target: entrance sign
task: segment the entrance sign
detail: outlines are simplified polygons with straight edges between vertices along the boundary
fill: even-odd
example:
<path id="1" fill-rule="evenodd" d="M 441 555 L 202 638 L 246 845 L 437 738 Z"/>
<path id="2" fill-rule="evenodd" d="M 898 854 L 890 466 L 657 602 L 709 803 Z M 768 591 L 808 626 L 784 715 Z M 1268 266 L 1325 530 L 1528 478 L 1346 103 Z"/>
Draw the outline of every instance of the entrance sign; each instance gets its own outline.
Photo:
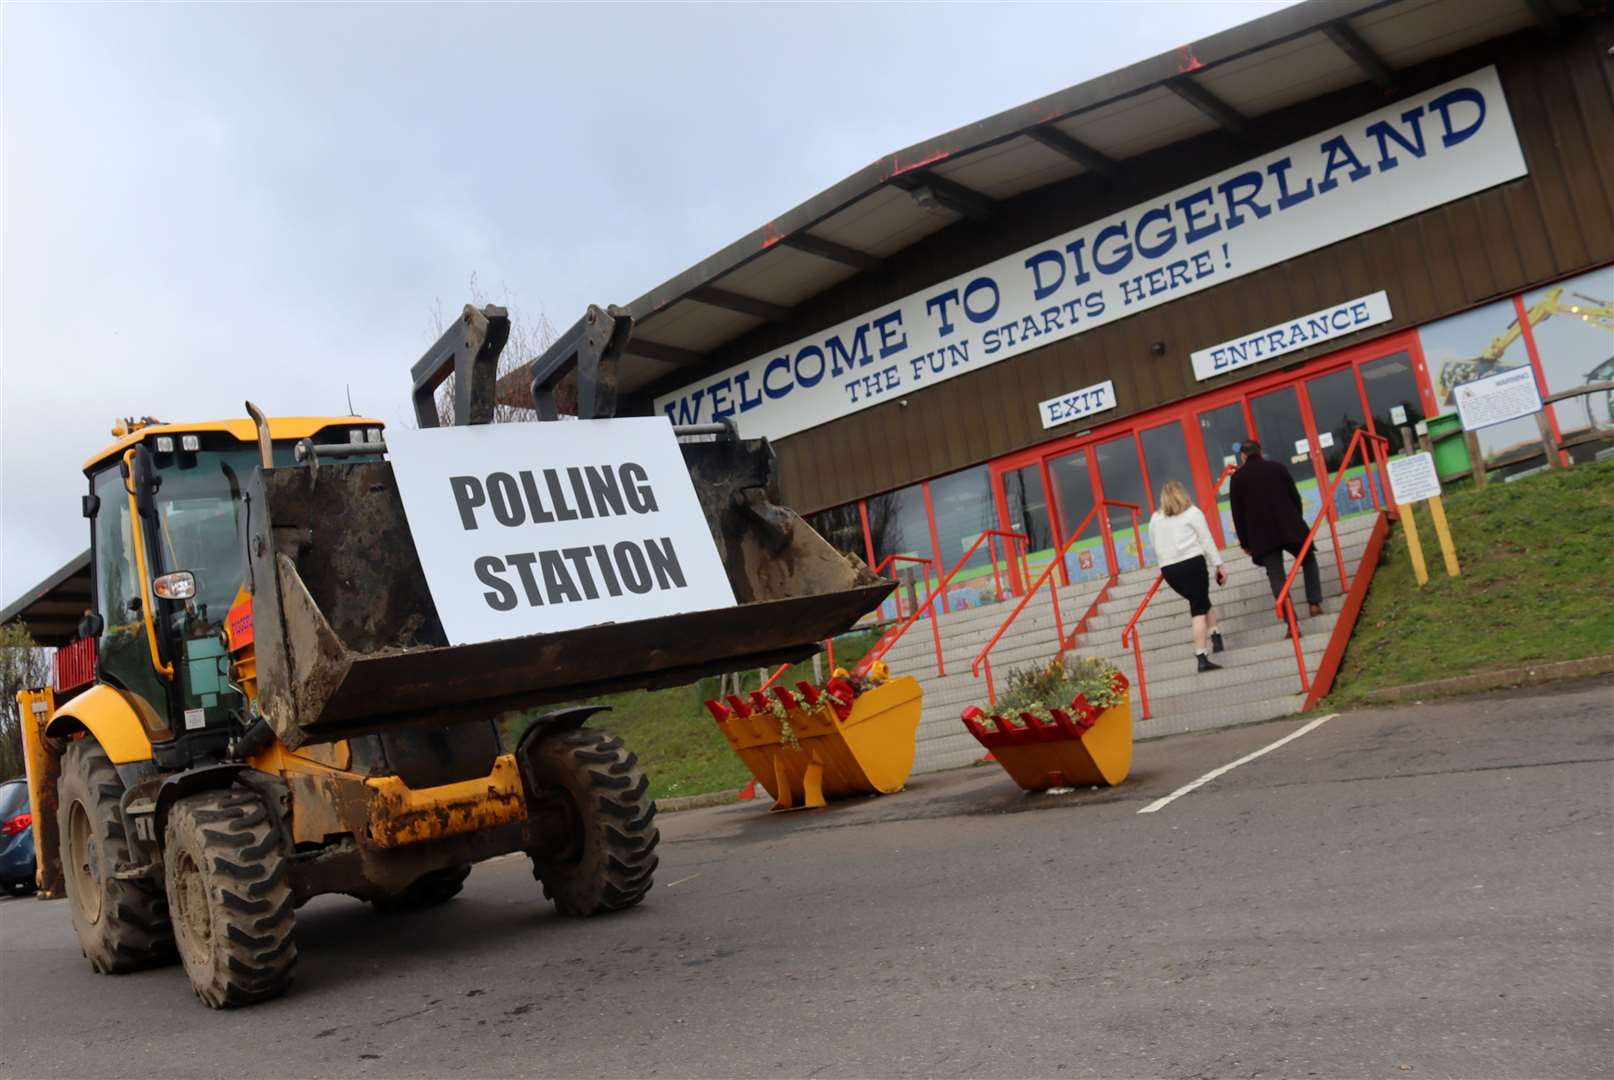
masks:
<path id="1" fill-rule="evenodd" d="M 1196 379 L 1203 380 L 1350 334 L 1367 327 L 1391 321 L 1392 315 L 1387 294 L 1382 290 L 1368 296 L 1346 301 L 1236 339 L 1193 352 L 1190 357 Z"/>
<path id="2" fill-rule="evenodd" d="M 670 424 L 661 417 L 630 418 L 388 431 L 388 450 L 409 526 L 435 604 L 450 642 L 457 645 L 731 606 L 735 600 Z"/>
<path id="3" fill-rule="evenodd" d="M 1107 381 L 1040 402 L 1038 408 L 1043 428 L 1048 429 L 1078 419 L 1115 408 L 1116 404 L 1113 381 Z"/>
<path id="4" fill-rule="evenodd" d="M 1453 389 L 1462 426 L 1468 432 L 1540 412 L 1543 405 L 1532 368 L 1527 365 L 1458 385 Z"/>
<path id="5" fill-rule="evenodd" d="M 1413 509 L 1415 502 L 1428 501 L 1448 577 L 1460 576 L 1460 568 L 1441 499 L 1441 489 L 1432 454 L 1428 452 L 1389 458 L 1387 468 L 1392 500 L 1397 506 L 1399 519 L 1402 523 L 1415 577 L 1420 587 L 1427 583 L 1428 575 Z"/>
<path id="6" fill-rule="evenodd" d="M 1496 68 L 1492 65 L 1359 118 L 1014 253 L 655 398 L 655 408 L 682 424 L 733 418 L 744 437 L 791 435 L 1273 265 L 1528 174 Z"/>

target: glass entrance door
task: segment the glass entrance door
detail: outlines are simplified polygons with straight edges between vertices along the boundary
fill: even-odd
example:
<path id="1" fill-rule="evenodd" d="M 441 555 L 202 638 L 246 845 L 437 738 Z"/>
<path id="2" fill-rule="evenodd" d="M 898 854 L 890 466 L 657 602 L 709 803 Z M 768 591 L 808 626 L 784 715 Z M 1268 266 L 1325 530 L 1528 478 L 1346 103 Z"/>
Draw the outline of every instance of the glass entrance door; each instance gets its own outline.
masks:
<path id="1" fill-rule="evenodd" d="M 1288 385 L 1248 400 L 1255 428 L 1255 437 L 1261 445 L 1264 456 L 1287 466 L 1299 489 L 1303 504 L 1303 515 L 1308 522 L 1314 518 L 1321 506 L 1315 462 L 1311 450 L 1314 442 L 1300 407 L 1299 397 L 1296 385 Z"/>
<path id="2" fill-rule="evenodd" d="M 1236 466 L 1238 449 L 1249 437 L 1242 400 L 1234 402 L 1198 413 L 1197 419 L 1203 451 L 1212 483 L 1227 466 Z M 1229 480 L 1224 479 L 1215 494 L 1217 512 L 1215 517 L 1220 526 L 1223 544 L 1231 544 L 1234 538 L 1230 505 L 1228 500 Z"/>
<path id="3" fill-rule="evenodd" d="M 1094 457 L 1099 477 L 1099 487 L 1102 499 L 1135 504 L 1138 508 L 1139 537 L 1146 522 L 1151 503 L 1145 482 L 1136 439 L 1131 434 L 1096 445 Z M 1139 568 L 1147 560 L 1132 529 L 1133 513 L 1125 508 L 1112 506 L 1105 508 L 1122 572 Z"/>
<path id="4" fill-rule="evenodd" d="M 1058 511 L 1061 538 L 1068 542 L 1096 504 L 1095 489 L 1090 457 L 1086 449 L 1079 449 L 1048 459 L 1048 471 Z M 1070 581 L 1086 580 L 1109 575 L 1110 569 L 1102 540 L 1102 531 L 1095 515 L 1068 551 L 1066 557 L 1066 573 Z"/>
<path id="5" fill-rule="evenodd" d="M 1404 350 L 1361 364 L 1360 372 L 1369 408 L 1369 414 L 1375 433 L 1389 440 L 1391 455 L 1417 451 L 1413 435 L 1417 424 L 1426 419 L 1412 362 L 1408 353 Z"/>
<path id="6" fill-rule="evenodd" d="M 1316 445 L 1328 478 L 1326 483 L 1332 485 L 1355 432 L 1367 426 L 1367 417 L 1354 366 L 1348 366 L 1307 380 L 1304 386 L 1316 429 Z M 1351 514 L 1371 509 L 1374 504 L 1368 488 L 1369 472 L 1360 453 L 1352 459 L 1352 468 L 1340 481 L 1334 493 L 1335 513 Z"/>
<path id="7" fill-rule="evenodd" d="M 1053 557 L 1057 546 L 1057 540 L 1043 481 L 1041 463 L 1034 463 L 1000 473 L 1009 530 L 1029 537 L 1026 564 L 1033 581 Z M 1029 583 L 1021 579 L 1019 560 L 1011 554 L 1008 579 L 1012 591 L 1018 596 Z"/>

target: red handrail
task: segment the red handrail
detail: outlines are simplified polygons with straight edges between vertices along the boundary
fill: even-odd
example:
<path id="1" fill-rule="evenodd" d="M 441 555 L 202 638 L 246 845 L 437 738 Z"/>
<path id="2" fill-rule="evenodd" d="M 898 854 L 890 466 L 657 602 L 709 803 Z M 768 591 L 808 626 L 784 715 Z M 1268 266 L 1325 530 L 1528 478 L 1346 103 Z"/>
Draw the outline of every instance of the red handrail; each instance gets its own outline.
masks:
<path id="1" fill-rule="evenodd" d="M 1097 501 L 1077 527 L 1058 549 L 1046 568 L 1027 589 L 1021 601 L 975 658 L 971 666 L 971 674 L 979 678 L 984 665 L 990 702 L 996 704 L 995 689 L 989 654 L 1042 585 L 1050 580 L 1054 572 L 1064 568 L 1066 554 L 1081 536 L 1094 516 L 1098 514 L 1103 542 L 1110 569 L 1109 579 L 1099 592 L 1101 597 L 1114 585 L 1120 571 L 1107 514 L 1099 514 L 1102 509 L 1111 506 L 1129 510 L 1132 517 L 1132 528 L 1141 566 L 1143 559 L 1139 521 L 1140 507 L 1136 504 L 1113 500 L 1102 499 Z M 1061 657 L 1068 648 L 1058 596 L 1058 586 L 1051 586 L 1050 591 L 1053 608 L 1058 647 L 1055 658 Z M 1071 641 L 1082 632 L 1099 600 L 1095 600 L 1071 634 Z"/>
<path id="2" fill-rule="evenodd" d="M 1133 650 L 1137 677 L 1136 684 L 1138 688 L 1143 718 L 1147 721 L 1151 716 L 1141 657 L 1141 635 L 1135 632 L 1135 626 L 1141 617 L 1145 609 L 1164 581 L 1163 575 L 1158 575 L 1123 631 L 1121 642 L 1123 648 L 1127 647 L 1129 640 Z"/>
<path id="3" fill-rule="evenodd" d="M 877 564 L 873 572 L 878 575 L 886 568 L 896 562 L 908 562 L 920 564 L 925 590 L 927 598 L 932 594 L 929 578 L 929 574 L 934 567 L 931 560 L 908 555 L 894 554 L 888 556 Z M 931 621 L 934 648 L 937 659 L 938 673 L 941 673 L 942 655 L 939 625 L 939 615 L 933 611 Z M 899 622 L 902 618 L 901 588 L 899 580 L 899 587 L 896 591 L 896 611 Z M 897 572 L 893 567 L 892 574 L 893 579 L 897 580 Z"/>
<path id="4" fill-rule="evenodd" d="M 1146 681 L 1141 658 L 1141 635 L 1135 632 L 1135 626 L 1164 580 L 1163 575 L 1158 576 L 1145 595 L 1124 629 L 1120 640 L 1124 649 L 1130 641 L 1134 654 L 1136 678 L 1143 718 L 1147 721 L 1151 716 L 1147 694 Z M 1228 464 L 1219 474 L 1212 486 L 1213 506 L 1219 516 L 1215 500 L 1219 495 L 1223 483 L 1237 468 L 1237 464 Z"/>
<path id="5" fill-rule="evenodd" d="M 1321 479 L 1325 505 L 1309 531 L 1275 600 L 1275 614 L 1287 622 L 1296 657 L 1302 691 L 1309 691 L 1309 685 L 1291 593 L 1293 583 L 1314 543 L 1319 527 L 1325 519 L 1329 520 L 1331 529 L 1334 516 L 1334 494 L 1357 450 L 1362 450 L 1364 468 L 1371 472 L 1374 466 L 1372 455 L 1377 457 L 1382 486 L 1387 465 L 1388 440 L 1360 427 L 1353 434 L 1335 475 L 1330 479 L 1325 471 Z M 1334 545 L 1340 576 L 1342 592 L 1349 592 L 1349 581 L 1335 530 Z M 1383 489 L 1382 502 L 1379 487 L 1370 482 L 1369 486 L 1375 507 L 1383 511 L 1388 505 L 1388 487 Z"/>
<path id="6" fill-rule="evenodd" d="M 927 597 L 907 619 L 885 635 L 859 662 L 855 670 L 858 675 L 864 674 L 887 653 L 927 609 L 932 609 L 938 596 L 945 594 L 946 587 L 971 559 L 982 543 L 1001 537 L 1006 544 L 1029 545 L 1029 538 L 1026 534 L 996 529 L 983 531 L 958 560 L 938 581 L 935 589 L 931 590 L 926 576 Z M 938 675 L 944 675 L 945 671 L 936 616 L 933 610 L 932 619 Z M 892 556 L 878 564 L 883 567 L 889 559 L 900 557 Z M 1011 557 L 1006 553 L 1005 560 Z"/>

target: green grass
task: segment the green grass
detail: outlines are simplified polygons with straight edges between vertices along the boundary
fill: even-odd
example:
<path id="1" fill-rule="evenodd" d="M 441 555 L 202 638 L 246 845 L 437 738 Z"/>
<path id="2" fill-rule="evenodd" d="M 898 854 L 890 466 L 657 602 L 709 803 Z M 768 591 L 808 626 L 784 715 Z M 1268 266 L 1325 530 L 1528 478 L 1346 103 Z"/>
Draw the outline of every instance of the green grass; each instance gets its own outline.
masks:
<path id="1" fill-rule="evenodd" d="M 717 694 L 719 680 L 710 677 L 692 685 L 654 691 L 635 691 L 603 696 L 591 702 L 610 706 L 613 711 L 591 718 L 588 726 L 609 731 L 623 739 L 651 780 L 650 796 L 658 799 L 699 794 L 742 787 L 752 776 L 731 748 L 702 703 Z M 836 640 L 836 666 L 851 667 L 878 639 L 880 630 L 865 630 Z M 794 666 L 775 684 L 793 687 L 797 679 L 813 680 L 812 660 Z M 506 735 L 511 746 L 530 721 L 528 714 L 506 721 Z M 754 671 L 747 673 L 743 686 L 748 691 L 760 685 L 758 674 Z M 830 675 L 826 662 L 823 677 Z"/>
<path id="2" fill-rule="evenodd" d="M 1614 652 L 1614 460 L 1537 475 L 1509 484 L 1494 482 L 1481 491 L 1466 487 L 1444 499 L 1462 572 L 1458 578 L 1447 578 L 1427 504 L 1418 507 L 1417 525 L 1431 579 L 1423 589 L 1416 586 L 1402 529 L 1393 528 L 1326 707 L 1338 707 L 1358 702 L 1371 690 L 1539 662 L 1567 660 Z"/>

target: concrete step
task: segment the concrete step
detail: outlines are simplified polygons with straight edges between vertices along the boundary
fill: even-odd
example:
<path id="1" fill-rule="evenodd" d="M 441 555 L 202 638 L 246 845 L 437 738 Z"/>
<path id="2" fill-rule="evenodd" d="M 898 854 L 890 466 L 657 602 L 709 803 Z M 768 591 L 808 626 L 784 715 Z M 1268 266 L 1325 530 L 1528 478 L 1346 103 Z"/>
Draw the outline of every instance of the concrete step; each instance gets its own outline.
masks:
<path id="1" fill-rule="evenodd" d="M 1007 611 L 998 618 L 977 617 L 964 625 L 944 619 L 941 625 L 943 654 L 948 662 L 971 661 L 1003 624 Z M 1232 573 L 1226 586 L 1213 586 L 1212 597 L 1220 615 L 1229 612 L 1234 604 L 1259 600 L 1271 606 L 1269 584 L 1263 572 L 1252 570 L 1245 573 Z M 1007 649 L 1015 639 L 1038 635 L 1053 641 L 1055 626 L 1051 603 L 1039 595 L 1011 624 L 993 653 L 995 665 L 998 651 Z M 912 663 L 934 656 L 934 640 L 926 623 L 914 624 L 887 654 L 888 663 Z M 1123 627 L 1137 608 L 1116 586 L 1088 625 L 1093 632 Z M 1140 626 L 1152 619 L 1182 617 L 1186 603 L 1164 586 L 1145 610 Z M 1073 630 L 1097 593 L 1093 591 L 1061 601 L 1061 618 L 1067 634 Z M 1331 561 L 1322 574 L 1325 598 L 1341 594 L 1337 570 Z M 1347 550 L 1347 567 L 1361 558 L 1361 547 Z M 1139 601 L 1146 588 L 1133 591 Z"/>
<path id="2" fill-rule="evenodd" d="M 1236 707 L 1216 706 L 1203 708 L 1180 706 L 1167 713 L 1154 708 L 1152 719 L 1141 721 L 1141 709 L 1134 705 L 1134 738 L 1140 740 L 1184 733 L 1262 722 L 1291 715 L 1303 706 L 1304 696 L 1297 693 L 1247 702 Z"/>
<path id="3" fill-rule="evenodd" d="M 1270 590 L 1263 585 L 1260 589 L 1252 589 L 1240 598 L 1224 600 L 1213 590 L 1212 599 L 1219 621 L 1224 623 L 1259 615 L 1276 620 L 1275 606 Z M 1137 630 L 1145 635 L 1146 646 L 1153 633 L 1170 624 L 1188 624 L 1187 604 L 1173 594 L 1170 599 L 1162 603 L 1158 600 L 1146 609 L 1136 625 Z M 1134 613 L 1133 607 L 1117 610 L 1106 604 L 1089 624 L 1091 638 L 1114 636 L 1117 640 Z M 1325 613 L 1330 607 L 1337 609 L 1342 595 L 1339 582 L 1325 575 L 1322 582 L 1323 602 Z M 1304 620 L 1308 615 L 1303 593 L 1295 598 L 1297 618 Z"/>
<path id="4" fill-rule="evenodd" d="M 1270 613 L 1257 612 L 1254 616 L 1232 619 L 1223 623 L 1224 639 L 1230 647 L 1223 655 L 1231 666 L 1250 660 L 1285 658 L 1293 665 L 1293 649 L 1286 637 L 1286 626 L 1270 620 Z M 1161 669 L 1168 673 L 1160 677 L 1195 673 L 1191 625 L 1185 613 L 1179 621 L 1142 637 L 1144 670 L 1151 681 Z M 987 698 L 985 678 L 971 676 L 967 664 L 949 665 L 945 676 L 935 677 L 933 668 L 916 672 L 924 687 L 927 702 L 968 703 Z M 1001 688 L 1010 670 L 1050 661 L 1055 649 L 1051 636 L 993 651 L 994 682 Z M 1131 679 L 1135 678 L 1133 650 L 1121 647 L 1117 633 L 1103 637 L 1085 639 L 1070 651 L 1073 656 L 1100 656 L 1116 664 Z M 1315 618 L 1302 617 L 1300 623 L 1304 650 L 1321 653 L 1338 618 L 1336 610 Z"/>
<path id="5" fill-rule="evenodd" d="M 949 662 L 970 661 L 1016 609 L 1008 602 L 944 614 L 940 620 L 943 656 Z M 1228 565 L 1229 579 L 1225 586 L 1213 588 L 1213 597 L 1219 605 L 1260 595 L 1267 584 L 1265 573 L 1238 552 L 1230 552 Z M 907 667 L 934 655 L 935 645 L 928 618 L 914 623 L 887 654 L 888 662 Z M 1020 613 L 1007 630 L 1001 648 L 1015 635 L 1040 634 L 1052 639 L 1054 632 L 1052 605 L 1045 588 Z M 1081 619 L 1102 587 L 1102 582 L 1082 582 L 1059 590 L 1061 614 L 1067 633 Z M 1107 612 L 1129 598 L 1139 599 L 1153 584 L 1159 571 L 1151 567 L 1123 574 L 1109 591 L 1103 610 Z M 1341 538 L 1348 567 L 1359 560 L 1372 519 L 1359 519 L 1341 525 Z M 1337 564 L 1325 542 L 1320 554 L 1326 591 L 1330 575 L 1338 582 Z M 1144 618 L 1160 603 L 1182 603 L 1168 588 L 1160 589 Z M 1127 620 L 1136 605 L 1128 603 Z"/>
<path id="6" fill-rule="evenodd" d="M 1043 656 L 1052 656 L 1057 636 L 1051 611 L 1045 608 L 1035 614 L 1028 608 L 1008 629 L 989 654 L 994 671 L 1004 671 Z M 1212 591 L 1218 617 L 1226 634 L 1259 628 L 1265 620 L 1275 621 L 1269 587 L 1264 577 L 1238 588 L 1228 587 Z M 1188 640 L 1192 630 L 1186 602 L 1172 593 L 1159 593 L 1136 625 L 1147 650 L 1155 646 L 1155 637 L 1179 633 L 1180 640 Z M 1102 648 L 1110 638 L 1118 649 L 1120 633 L 1136 608 L 1107 601 L 1076 639 L 1072 651 L 1080 653 Z M 912 632 L 886 654 L 886 662 L 898 673 L 935 676 L 934 643 L 928 631 L 917 637 Z M 971 635 L 943 636 L 943 654 L 948 677 L 968 669 L 992 635 L 984 630 Z M 1339 607 L 1340 585 L 1324 574 L 1324 609 Z M 1067 636 L 1073 634 L 1077 620 L 1067 617 L 1063 625 Z M 1307 617 L 1303 602 L 1296 615 L 1304 621 Z"/>
<path id="7" fill-rule="evenodd" d="M 1138 739 L 1269 720 L 1294 713 L 1304 702 L 1294 648 L 1276 615 L 1266 574 L 1237 549 L 1223 552 L 1229 582 L 1211 591 L 1228 651 L 1213 657 L 1222 670 L 1198 672 L 1186 602 L 1163 586 L 1137 622 L 1152 719 L 1143 722 L 1141 696 L 1135 688 L 1132 699 Z M 1015 609 L 1015 601 L 943 615 L 940 626 L 947 673 L 937 674 L 929 625 L 917 622 L 886 656 L 894 671 L 918 676 L 925 690 L 916 757 L 917 772 L 956 767 L 978 761 L 984 751 L 958 720 L 966 705 L 987 704 L 987 680 L 970 675 L 969 665 Z M 1133 649 L 1120 645 L 1120 633 L 1159 574 L 1152 565 L 1119 576 L 1070 652 L 1108 659 L 1137 682 Z M 995 683 L 1002 688 L 1010 671 L 1047 662 L 1058 649 L 1052 607 L 1046 589 L 1034 597 L 1009 626 L 990 654 Z M 1316 618 L 1306 616 L 1303 595 L 1296 594 L 1302 654 L 1309 678 L 1315 671 L 1337 625 L 1342 604 L 1340 577 L 1331 539 L 1325 531 L 1318 551 L 1326 613 Z M 1350 575 L 1357 572 L 1375 517 L 1365 515 L 1339 523 L 1340 554 Z M 1105 583 L 1091 580 L 1058 591 L 1064 629 L 1069 635 Z"/>
<path id="8" fill-rule="evenodd" d="M 1286 637 L 1287 627 L 1271 618 L 1270 613 L 1258 613 L 1254 616 L 1225 620 L 1221 625 L 1225 642 L 1230 652 L 1239 652 L 1280 643 L 1279 649 L 1293 651 Z M 1162 628 L 1159 632 L 1140 638 L 1146 671 L 1152 671 L 1157 657 L 1163 654 L 1192 652 L 1192 630 L 1185 616 L 1179 626 Z M 1301 614 L 1298 623 L 1304 647 L 1327 640 L 1338 618 L 1338 605 L 1329 611 L 1325 602 L 1325 614 L 1314 618 Z M 1130 672 L 1133 654 L 1131 647 L 1121 647 L 1118 635 L 1086 642 L 1074 651 L 1082 655 L 1098 655 L 1116 662 L 1125 657 Z"/>

